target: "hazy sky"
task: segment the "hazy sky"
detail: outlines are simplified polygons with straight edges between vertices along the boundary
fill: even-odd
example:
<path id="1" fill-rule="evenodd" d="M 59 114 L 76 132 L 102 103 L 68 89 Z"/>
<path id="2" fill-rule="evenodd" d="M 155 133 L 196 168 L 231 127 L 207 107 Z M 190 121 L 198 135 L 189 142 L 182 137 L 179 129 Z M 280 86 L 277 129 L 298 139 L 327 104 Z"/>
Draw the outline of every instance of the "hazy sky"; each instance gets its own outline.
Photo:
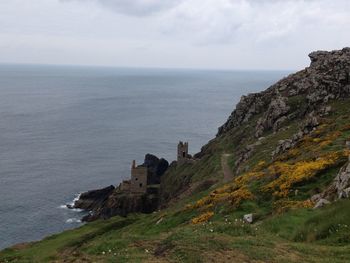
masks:
<path id="1" fill-rule="evenodd" d="M 310 64 L 306 54 L 313 50 L 326 49 L 337 49 L 350 45 L 350 0 L 344 0 L 5 0 L 0 0 L 0 62 L 25 63 L 104 65 L 142 67 L 220 68 L 239 69 L 300 69 Z"/>

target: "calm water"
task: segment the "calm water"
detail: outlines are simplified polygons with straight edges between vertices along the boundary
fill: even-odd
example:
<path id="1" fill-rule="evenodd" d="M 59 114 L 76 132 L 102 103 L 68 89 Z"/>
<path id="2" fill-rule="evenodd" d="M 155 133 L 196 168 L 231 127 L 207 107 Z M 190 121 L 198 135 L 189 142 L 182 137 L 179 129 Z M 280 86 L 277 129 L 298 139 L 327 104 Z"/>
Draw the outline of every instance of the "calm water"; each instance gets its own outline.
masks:
<path id="1" fill-rule="evenodd" d="M 178 140 L 189 140 L 191 153 L 199 151 L 200 147 L 215 135 L 218 126 L 224 122 L 242 94 L 262 90 L 286 74 L 286 72 L 232 72 L 181 70 L 155 70 L 73 67 L 0 65 L 0 249 L 19 242 L 36 240 L 53 233 L 79 226 L 80 213 L 62 208 L 64 204 L 71 202 L 77 193 L 118 183 L 129 176 L 129 169 L 132 159 L 142 162 L 145 153 L 149 152 L 170 160 L 175 159 L 175 153 Z"/>

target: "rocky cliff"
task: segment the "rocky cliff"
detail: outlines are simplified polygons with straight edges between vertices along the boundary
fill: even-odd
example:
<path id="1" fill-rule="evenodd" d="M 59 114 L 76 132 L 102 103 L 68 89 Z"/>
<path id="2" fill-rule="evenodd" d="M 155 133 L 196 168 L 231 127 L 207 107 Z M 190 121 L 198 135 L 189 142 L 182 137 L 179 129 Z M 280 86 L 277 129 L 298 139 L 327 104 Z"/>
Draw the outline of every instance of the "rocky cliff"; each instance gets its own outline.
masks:
<path id="1" fill-rule="evenodd" d="M 259 116 L 256 123 L 255 130 L 255 135 L 258 139 L 266 130 L 276 131 L 280 128 L 287 122 L 294 119 L 301 118 L 308 114 L 315 113 L 321 114 L 331 110 L 323 107 L 331 100 L 345 98 L 350 96 L 350 48 L 345 48 L 341 50 L 329 52 L 325 51 L 312 52 L 309 56 L 311 60 L 310 66 L 279 81 L 263 92 L 251 94 L 242 97 L 236 108 L 232 113 L 225 124 L 218 129 L 218 137 L 233 128 L 238 127 L 247 122 L 256 116 Z"/>

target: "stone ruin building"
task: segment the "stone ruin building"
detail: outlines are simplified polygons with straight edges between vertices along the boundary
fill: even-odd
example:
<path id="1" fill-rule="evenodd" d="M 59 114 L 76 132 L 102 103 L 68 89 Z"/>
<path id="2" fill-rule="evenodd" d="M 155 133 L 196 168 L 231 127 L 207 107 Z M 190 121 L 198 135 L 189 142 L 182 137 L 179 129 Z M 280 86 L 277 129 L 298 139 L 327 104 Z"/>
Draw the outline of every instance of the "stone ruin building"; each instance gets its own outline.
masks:
<path id="1" fill-rule="evenodd" d="M 180 163 L 184 162 L 188 157 L 188 142 L 184 142 L 180 141 L 178 144 L 177 151 L 177 162 Z"/>
<path id="2" fill-rule="evenodd" d="M 155 185 L 160 183 L 160 176 L 165 172 L 169 165 L 165 159 L 160 159 L 147 153 L 146 158 L 148 155 L 148 161 L 152 161 L 152 157 L 159 161 L 157 161 L 157 167 L 153 167 L 153 171 L 151 165 L 145 160 L 145 164 L 137 166 L 135 160 L 133 160 L 131 168 L 131 180 L 124 180 L 119 186 L 120 191 L 126 193 L 138 194 L 142 194 L 147 193 L 148 187 L 151 185 Z M 188 142 L 184 142 L 180 141 L 177 147 L 177 162 L 179 165 L 187 163 L 191 163 L 195 161 L 189 153 L 188 155 Z M 156 176 L 156 178 L 152 177 L 152 174 Z"/>
<path id="3" fill-rule="evenodd" d="M 148 170 L 148 168 L 143 166 L 136 166 L 136 162 L 137 161 L 133 160 L 131 170 L 131 179 L 129 180 L 124 180 L 120 185 L 120 190 L 124 192 L 139 193 L 146 193 L 147 191 Z"/>
<path id="4" fill-rule="evenodd" d="M 131 192 L 138 193 L 136 192 L 145 193 L 147 190 L 148 172 L 148 168 L 146 167 L 140 166 L 136 166 L 136 161 L 134 160 L 132 164 L 131 171 L 131 183 L 130 188 Z"/>
<path id="5" fill-rule="evenodd" d="M 191 161 L 192 158 L 191 155 L 188 154 L 188 142 L 182 142 L 181 140 L 178 144 L 177 151 L 177 161 L 180 165 L 188 162 Z"/>

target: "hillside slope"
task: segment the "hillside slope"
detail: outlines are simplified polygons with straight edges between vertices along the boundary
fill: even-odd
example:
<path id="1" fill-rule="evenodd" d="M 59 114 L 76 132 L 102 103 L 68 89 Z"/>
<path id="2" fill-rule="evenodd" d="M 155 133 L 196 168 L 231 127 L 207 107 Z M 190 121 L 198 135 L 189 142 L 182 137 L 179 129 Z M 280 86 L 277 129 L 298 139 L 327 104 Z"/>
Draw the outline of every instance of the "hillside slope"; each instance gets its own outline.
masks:
<path id="1" fill-rule="evenodd" d="M 263 92 L 243 96 L 225 124 L 219 128 L 217 136 L 202 148 L 201 152 L 195 155 L 197 161 L 180 165 L 173 163 L 161 179 L 161 211 L 146 215 L 137 214 L 93 222 L 75 230 L 68 231 L 31 244 L 22 244 L 0 252 L 0 262 L 301 262 L 350 262 L 350 202 L 347 198 L 350 191 L 349 143 L 350 139 L 350 48 L 341 50 L 329 52 L 322 51 L 310 53 L 311 63 L 310 67 L 284 78 Z M 241 219 L 250 213 L 254 221 L 250 224 Z"/>

